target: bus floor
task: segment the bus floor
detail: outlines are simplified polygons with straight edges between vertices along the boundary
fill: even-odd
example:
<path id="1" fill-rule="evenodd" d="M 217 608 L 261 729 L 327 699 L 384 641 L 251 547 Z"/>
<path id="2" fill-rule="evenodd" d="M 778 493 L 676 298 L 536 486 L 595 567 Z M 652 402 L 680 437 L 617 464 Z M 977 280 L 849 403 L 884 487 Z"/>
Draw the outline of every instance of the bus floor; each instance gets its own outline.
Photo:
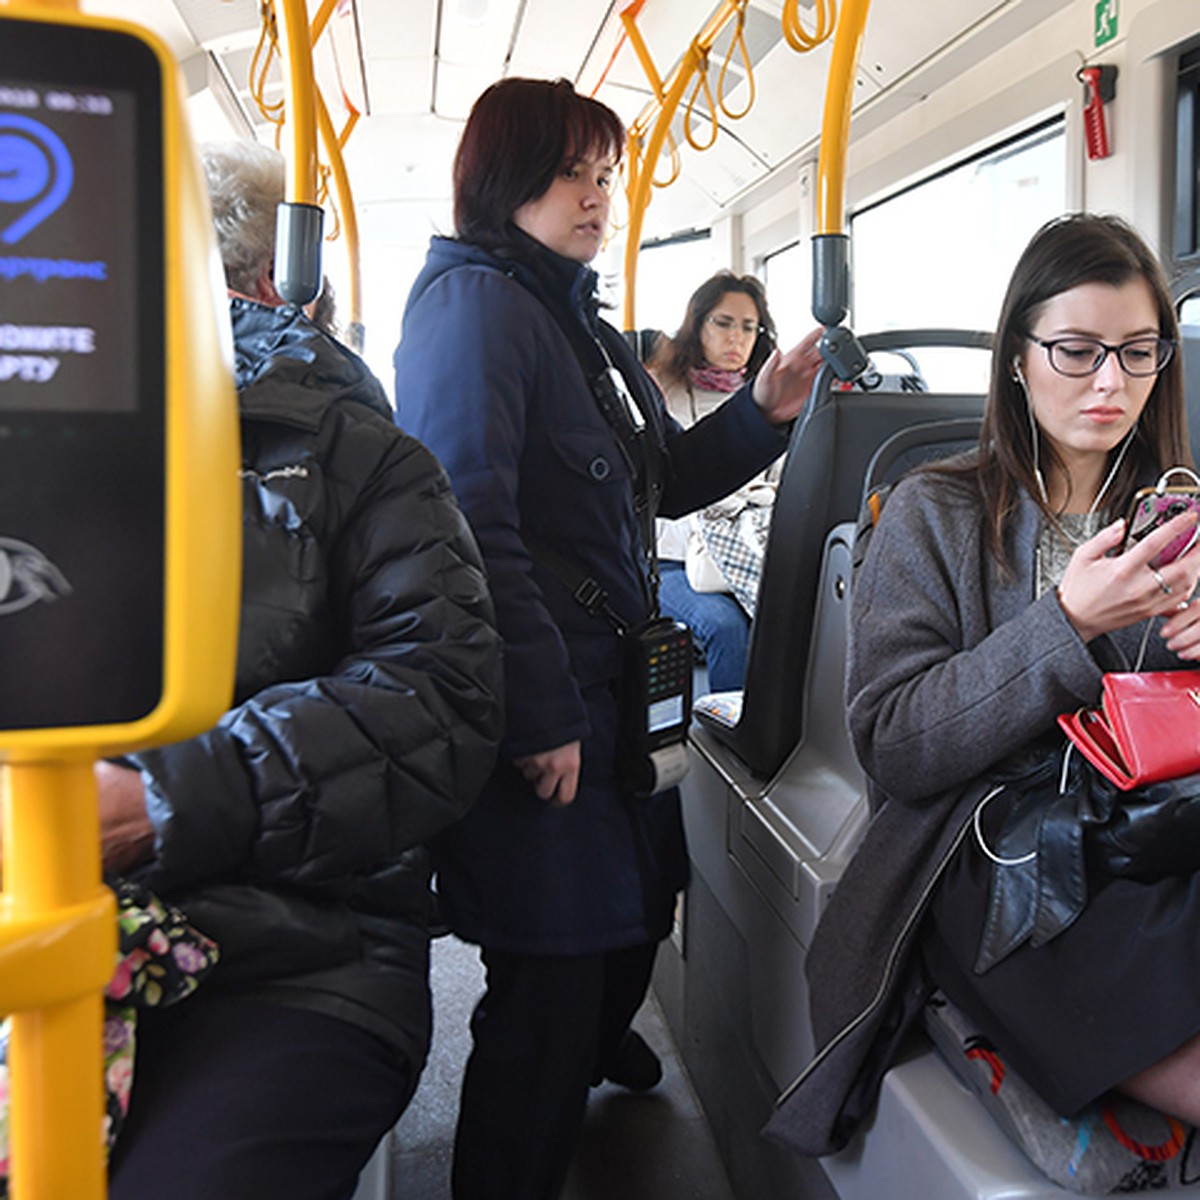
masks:
<path id="1" fill-rule="evenodd" d="M 580 1145 L 561 1200 L 735 1200 L 710 1133 L 668 1029 L 652 994 L 635 1019 L 635 1025 L 663 1061 L 664 1078 L 654 1091 L 637 1095 L 610 1084 L 593 1089 Z M 393 1133 L 392 1200 L 448 1200 L 450 1168 L 459 1085 L 470 1046 L 469 1017 L 484 984 L 477 949 L 447 935 L 433 942 L 431 971 L 435 1024 L 431 1053 L 416 1095 Z"/>

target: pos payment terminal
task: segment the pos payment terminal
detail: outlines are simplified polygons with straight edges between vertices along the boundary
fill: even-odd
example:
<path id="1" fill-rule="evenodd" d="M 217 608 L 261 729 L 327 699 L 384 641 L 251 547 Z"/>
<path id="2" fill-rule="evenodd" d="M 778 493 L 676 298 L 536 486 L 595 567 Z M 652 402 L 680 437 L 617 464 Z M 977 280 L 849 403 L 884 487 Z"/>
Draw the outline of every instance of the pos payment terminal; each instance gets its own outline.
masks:
<path id="1" fill-rule="evenodd" d="M 239 570 L 236 409 L 217 317 L 206 203 L 181 125 L 174 63 L 147 38 L 111 24 L 0 6 L 0 752 L 39 740 L 4 733 L 55 729 L 54 745 L 73 740 L 102 747 L 113 739 L 80 733 L 96 727 L 137 727 L 140 739 L 180 701 L 174 677 L 185 656 L 207 677 L 210 654 L 195 639 L 227 638 L 236 619 L 237 579 L 217 583 L 218 607 L 210 603 L 220 560 Z M 227 653 L 224 662 L 217 713 L 228 703 L 232 666 Z M 201 513 L 188 517 L 180 505 L 189 491 Z M 224 532 L 203 532 L 210 520 Z"/>
<path id="2" fill-rule="evenodd" d="M 132 26 L 83 16 L 60 0 L 52 7 L 0 3 L 0 798 L 3 815 L 3 895 L 0 904 L 0 1013 L 9 1014 L 11 1193 L 16 1200 L 100 1200 L 105 1191 L 102 1127 L 102 992 L 113 970 L 117 939 L 114 897 L 102 884 L 95 759 L 193 735 L 213 725 L 231 702 L 235 662 L 241 564 L 238 423 L 223 286 L 195 152 L 184 127 L 177 67 L 159 42 Z"/>

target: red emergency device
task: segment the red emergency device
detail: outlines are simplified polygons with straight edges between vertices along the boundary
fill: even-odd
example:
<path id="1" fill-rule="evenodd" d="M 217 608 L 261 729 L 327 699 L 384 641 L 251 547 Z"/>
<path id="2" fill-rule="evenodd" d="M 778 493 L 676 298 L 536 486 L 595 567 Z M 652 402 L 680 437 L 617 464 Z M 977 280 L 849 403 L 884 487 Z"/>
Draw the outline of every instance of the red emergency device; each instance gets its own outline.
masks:
<path id="1" fill-rule="evenodd" d="M 1089 66 L 1081 69 L 1076 76 L 1085 84 L 1086 94 L 1084 117 L 1088 159 L 1093 160 L 1107 158 L 1111 153 L 1105 117 L 1104 104 L 1115 98 L 1115 82 L 1118 69 L 1114 66 Z"/>

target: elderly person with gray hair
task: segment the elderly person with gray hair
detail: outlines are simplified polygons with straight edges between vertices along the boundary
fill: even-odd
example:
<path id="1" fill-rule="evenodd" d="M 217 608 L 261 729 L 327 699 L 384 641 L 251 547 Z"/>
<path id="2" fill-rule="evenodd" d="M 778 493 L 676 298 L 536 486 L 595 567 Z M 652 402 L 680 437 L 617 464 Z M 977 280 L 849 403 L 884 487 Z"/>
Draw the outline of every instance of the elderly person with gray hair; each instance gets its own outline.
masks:
<path id="1" fill-rule="evenodd" d="M 358 358 L 280 300 L 272 282 L 275 210 L 284 193 L 283 160 L 270 149 L 242 143 L 205 148 L 204 162 L 230 294 L 243 443 L 244 563 L 236 696 L 217 726 L 200 736 L 99 768 L 105 865 L 144 881 L 221 945 L 221 963 L 196 994 L 141 1020 L 129 1116 L 112 1158 L 110 1194 L 115 1200 L 260 1200 L 266 1196 L 328 1200 L 352 1195 L 361 1166 L 411 1099 L 431 1036 L 428 972 L 429 865 L 422 843 L 465 811 L 491 769 L 500 730 L 500 644 L 477 548 L 438 462 L 395 426 L 381 387 Z"/>

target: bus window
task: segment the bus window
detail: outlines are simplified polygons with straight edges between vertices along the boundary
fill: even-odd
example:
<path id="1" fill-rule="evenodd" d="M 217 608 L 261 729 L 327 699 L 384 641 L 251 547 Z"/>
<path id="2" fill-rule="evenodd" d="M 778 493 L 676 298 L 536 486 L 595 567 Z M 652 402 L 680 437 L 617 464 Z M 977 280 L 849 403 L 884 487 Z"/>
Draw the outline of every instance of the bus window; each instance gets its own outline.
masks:
<path id="1" fill-rule="evenodd" d="M 772 313 L 777 326 L 778 344 L 785 346 L 793 345 L 815 322 L 812 316 L 811 277 L 812 245 L 807 240 L 796 242 L 765 257 L 763 265 L 764 280 Z"/>
<path id="2" fill-rule="evenodd" d="M 688 299 L 699 285 L 717 270 L 730 267 L 730 263 L 714 261 L 712 240 L 707 230 L 656 242 L 643 244 L 639 255 L 637 277 L 637 323 L 640 328 L 656 328 L 673 335 L 683 319 Z"/>
<path id="3" fill-rule="evenodd" d="M 992 329 L 995 325 L 1004 288 L 1015 261 L 1031 235 L 1044 221 L 1062 212 L 1066 204 L 1065 137 L 1061 118 L 989 150 L 852 216 L 854 329 L 861 334 L 890 329 L 939 327 Z M 933 388 L 985 391 L 987 357 L 968 351 L 947 351 L 942 356 L 924 355 L 922 365 Z"/>

